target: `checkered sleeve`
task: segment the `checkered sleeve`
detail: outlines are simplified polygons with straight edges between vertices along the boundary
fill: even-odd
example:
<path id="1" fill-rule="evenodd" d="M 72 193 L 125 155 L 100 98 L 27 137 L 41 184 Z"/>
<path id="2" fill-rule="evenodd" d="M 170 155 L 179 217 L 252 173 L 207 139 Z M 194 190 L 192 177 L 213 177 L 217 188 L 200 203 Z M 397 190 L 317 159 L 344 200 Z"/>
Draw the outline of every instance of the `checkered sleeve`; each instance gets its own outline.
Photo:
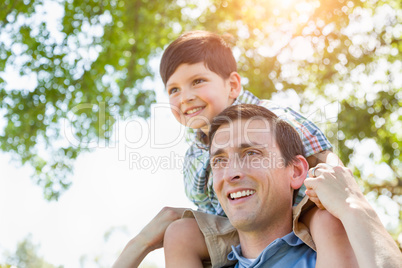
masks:
<path id="1" fill-rule="evenodd" d="M 313 155 L 332 148 L 332 146 L 322 131 L 311 121 L 299 113 L 290 108 L 283 108 L 274 104 L 271 101 L 263 100 L 259 104 L 270 110 L 289 123 L 297 130 L 302 140 L 305 150 L 306 157 Z"/>
<path id="2" fill-rule="evenodd" d="M 199 211 L 205 212 L 211 214 L 216 214 L 216 211 L 208 195 L 207 190 L 207 183 L 209 175 L 209 154 L 208 150 L 203 150 L 202 148 L 198 148 L 196 144 L 193 144 L 187 151 L 184 160 L 183 171 L 185 190 L 186 195 L 189 199 L 192 202 L 196 205 Z"/>

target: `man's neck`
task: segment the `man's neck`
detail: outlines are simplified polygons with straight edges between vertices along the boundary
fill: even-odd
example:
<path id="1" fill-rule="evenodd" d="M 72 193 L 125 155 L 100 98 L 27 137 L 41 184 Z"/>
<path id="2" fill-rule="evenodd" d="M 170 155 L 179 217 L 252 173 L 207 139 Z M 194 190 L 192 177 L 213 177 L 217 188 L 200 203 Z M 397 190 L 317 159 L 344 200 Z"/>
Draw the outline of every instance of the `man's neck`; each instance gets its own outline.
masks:
<path id="1" fill-rule="evenodd" d="M 276 226 L 270 226 L 262 230 L 249 231 L 245 232 L 238 230 L 241 248 L 242 252 L 242 256 L 246 258 L 256 258 L 262 253 L 265 248 L 275 240 L 284 236 L 288 234 L 292 231 L 292 224 L 291 220 L 286 223 L 282 222 L 282 223 Z"/>

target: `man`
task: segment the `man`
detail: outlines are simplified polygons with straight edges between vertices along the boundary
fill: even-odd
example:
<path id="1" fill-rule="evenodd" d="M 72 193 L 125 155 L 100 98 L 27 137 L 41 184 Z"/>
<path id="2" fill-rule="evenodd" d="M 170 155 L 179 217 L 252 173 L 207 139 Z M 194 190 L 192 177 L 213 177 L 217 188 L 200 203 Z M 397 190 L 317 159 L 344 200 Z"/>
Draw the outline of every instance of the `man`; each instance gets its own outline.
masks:
<path id="1" fill-rule="evenodd" d="M 239 233 L 240 245 L 234 248 L 227 258 L 238 261 L 235 267 L 315 267 L 316 253 L 292 233 L 292 209 L 295 193 L 303 183 L 308 170 L 308 165 L 303 155 L 303 148 L 298 134 L 292 127 L 265 108 L 253 105 L 240 105 L 227 108 L 211 123 L 210 140 L 211 165 L 214 176 L 214 186 L 218 199 L 230 221 Z M 331 167 L 325 164 L 319 164 L 310 174 L 311 178 L 306 180 L 307 193 L 315 202 L 319 200 L 326 209 L 343 223 L 360 267 L 401 267 L 402 256 L 394 242 L 381 223 L 377 215 L 365 199 L 354 180 L 350 171 L 342 167 Z"/>
<path id="2" fill-rule="evenodd" d="M 292 232 L 292 220 L 297 223 L 298 213 L 295 218 L 292 214 L 295 193 L 303 181 L 308 189 L 306 193 L 312 201 L 326 209 L 343 223 L 358 263 L 359 267 L 401 267 L 402 255 L 395 243 L 382 225 L 374 210 L 365 199 L 349 170 L 342 167 L 331 167 L 323 163 L 309 171 L 310 178 L 304 180 L 308 169 L 299 137 L 293 128 L 265 108 L 253 105 L 230 106 L 214 119 L 211 125 L 210 137 L 211 143 L 210 149 L 212 169 L 214 173 L 214 187 L 220 202 L 231 223 L 239 233 L 240 243 L 228 257 L 232 260 L 238 260 L 237 267 L 315 267 L 315 252 Z M 137 267 L 146 254 L 163 245 L 163 235 L 168 225 L 180 218 L 183 209 L 164 208 L 140 233 L 129 242 L 113 267 Z M 305 198 L 299 205 L 307 203 Z M 298 206 L 295 211 L 301 211 Z"/>

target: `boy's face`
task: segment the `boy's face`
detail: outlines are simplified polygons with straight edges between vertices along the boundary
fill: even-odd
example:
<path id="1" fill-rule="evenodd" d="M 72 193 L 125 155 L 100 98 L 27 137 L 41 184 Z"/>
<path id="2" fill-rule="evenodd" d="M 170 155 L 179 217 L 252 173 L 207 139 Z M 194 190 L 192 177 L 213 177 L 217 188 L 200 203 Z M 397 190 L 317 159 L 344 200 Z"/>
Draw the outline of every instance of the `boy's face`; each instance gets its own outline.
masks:
<path id="1" fill-rule="evenodd" d="M 208 133 L 211 120 L 227 107 L 232 104 L 239 94 L 241 88 L 239 75 L 233 72 L 228 79 L 223 79 L 222 77 L 208 69 L 203 62 L 194 64 L 181 64 L 167 81 L 166 85 L 166 89 L 168 93 L 172 112 L 177 120 L 184 125 L 194 129 L 201 129 L 204 133 Z"/>

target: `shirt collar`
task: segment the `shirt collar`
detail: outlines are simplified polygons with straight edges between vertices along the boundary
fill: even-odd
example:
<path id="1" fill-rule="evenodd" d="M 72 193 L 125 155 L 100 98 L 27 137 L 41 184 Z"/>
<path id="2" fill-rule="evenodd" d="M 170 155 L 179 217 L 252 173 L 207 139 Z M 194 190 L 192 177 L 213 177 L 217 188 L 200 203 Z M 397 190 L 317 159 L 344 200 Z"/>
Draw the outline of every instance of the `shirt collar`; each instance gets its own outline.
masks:
<path id="1" fill-rule="evenodd" d="M 257 258 L 256 260 L 252 261 L 242 256 L 242 254 L 241 245 L 236 246 L 236 247 L 232 246 L 232 252 L 229 253 L 227 258 L 231 261 L 239 261 L 244 267 L 248 267 L 249 266 L 254 262 L 259 260 L 261 256 L 261 253 Z M 267 248 L 279 243 L 286 243 L 290 246 L 297 246 L 303 244 L 304 242 L 294 234 L 294 232 L 293 231 L 288 234 L 282 237 L 275 240 L 269 245 L 268 244 Z"/>

